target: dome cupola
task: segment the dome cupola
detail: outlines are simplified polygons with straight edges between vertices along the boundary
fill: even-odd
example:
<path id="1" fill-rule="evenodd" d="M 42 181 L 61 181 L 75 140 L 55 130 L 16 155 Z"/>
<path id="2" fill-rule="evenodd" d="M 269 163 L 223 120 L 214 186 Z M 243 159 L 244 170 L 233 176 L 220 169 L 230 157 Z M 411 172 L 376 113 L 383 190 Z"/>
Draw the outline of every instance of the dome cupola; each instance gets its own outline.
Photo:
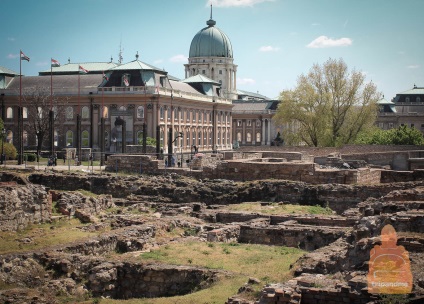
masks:
<path id="1" fill-rule="evenodd" d="M 192 41 L 190 46 L 189 57 L 218 57 L 233 58 L 233 53 L 231 44 L 230 40 L 226 34 L 222 31 L 219 28 L 215 27 L 216 21 L 212 19 L 212 9 L 211 12 L 211 17 L 206 23 L 208 26 L 200 30 L 194 37 Z"/>

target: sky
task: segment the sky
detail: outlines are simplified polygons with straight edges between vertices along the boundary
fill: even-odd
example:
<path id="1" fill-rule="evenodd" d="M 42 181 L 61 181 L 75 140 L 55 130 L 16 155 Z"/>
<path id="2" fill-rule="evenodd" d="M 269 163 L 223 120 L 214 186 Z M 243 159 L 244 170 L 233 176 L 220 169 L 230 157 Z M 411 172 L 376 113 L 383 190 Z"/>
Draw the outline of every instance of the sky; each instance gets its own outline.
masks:
<path id="1" fill-rule="evenodd" d="M 0 18 L 2 26 L 0 33 L 0 66 L 19 72 L 19 49 L 30 58 L 30 62 L 22 61 L 22 74 L 38 76 L 38 72 L 50 69 L 50 58 L 56 59 L 63 65 L 70 59 L 71 63 L 98 62 L 118 61 L 118 55 L 121 48 L 124 62 L 134 61 L 136 52 L 140 55 L 139 60 L 163 69 L 173 76 L 184 79 L 184 64 L 188 62 L 190 44 L 196 33 L 206 26 L 206 22 L 210 17 L 210 4 L 213 3 L 213 18 L 217 25 L 230 39 L 237 71 L 237 89 L 264 94 L 270 98 L 278 98 L 280 92 L 294 88 L 300 75 L 307 74 L 314 64 L 322 65 L 329 59 L 343 59 L 350 70 L 360 71 L 366 75 L 366 82 L 372 81 L 388 101 L 398 93 L 412 89 L 414 85 L 424 88 L 424 17 L 424 0 L 120 0 L 0 0 Z"/>

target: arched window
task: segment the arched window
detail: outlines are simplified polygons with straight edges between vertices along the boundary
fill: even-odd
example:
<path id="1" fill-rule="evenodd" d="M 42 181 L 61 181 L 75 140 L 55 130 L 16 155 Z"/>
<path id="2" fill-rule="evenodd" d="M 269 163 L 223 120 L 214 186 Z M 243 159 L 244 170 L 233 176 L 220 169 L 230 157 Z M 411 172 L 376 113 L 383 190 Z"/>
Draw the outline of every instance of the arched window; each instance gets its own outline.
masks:
<path id="1" fill-rule="evenodd" d="M 39 119 L 42 119 L 43 117 L 43 111 L 41 107 L 37 107 L 37 115 Z"/>
<path id="2" fill-rule="evenodd" d="M 167 111 L 167 120 L 170 121 L 171 119 L 171 111 L 172 111 L 170 106 L 168 106 Z"/>
<path id="3" fill-rule="evenodd" d="M 28 146 L 28 132 L 25 130 L 24 129 L 23 136 L 23 144 L 24 146 Z"/>
<path id="4" fill-rule="evenodd" d="M 202 145 L 201 144 L 202 133 L 200 129 L 198 132 L 198 146 Z"/>
<path id="5" fill-rule="evenodd" d="M 203 112 L 203 120 L 205 124 L 207 121 L 207 112 Z"/>
<path id="6" fill-rule="evenodd" d="M 81 135 L 81 146 L 84 147 L 88 147 L 89 145 L 89 132 L 86 130 L 84 130 Z"/>
<path id="7" fill-rule="evenodd" d="M 200 111 L 197 112 L 198 118 L 198 122 L 201 123 L 202 119 L 201 115 L 202 117 L 202 112 Z"/>
<path id="8" fill-rule="evenodd" d="M 27 119 L 28 117 L 28 108 L 27 107 L 23 107 L 23 112 L 22 116 L 23 114 L 23 119 Z"/>
<path id="9" fill-rule="evenodd" d="M 66 108 L 66 119 L 71 120 L 69 119 L 73 119 L 73 108 L 70 106 Z"/>
<path id="10" fill-rule="evenodd" d="M 252 140 L 251 134 L 252 133 L 248 132 L 246 134 L 246 140 L 247 142 L 251 142 Z"/>
<path id="11" fill-rule="evenodd" d="M 190 113 L 188 109 L 186 112 L 186 122 L 189 122 L 190 120 Z"/>
<path id="12" fill-rule="evenodd" d="M 257 143 L 261 142 L 261 134 L 262 133 L 258 132 L 256 134 L 256 141 Z"/>
<path id="13" fill-rule="evenodd" d="M 238 132 L 237 135 L 237 141 L 240 142 L 241 142 L 242 139 L 241 132 Z"/>
<path id="14" fill-rule="evenodd" d="M 70 130 L 69 129 L 66 133 L 66 146 L 68 147 L 72 147 L 73 145 L 73 132 Z"/>
<path id="15" fill-rule="evenodd" d="M 57 147 L 58 145 L 59 136 L 57 131 L 54 131 L 54 146 Z"/>
<path id="16" fill-rule="evenodd" d="M 138 106 L 137 109 L 137 118 L 140 119 L 144 119 L 144 106 Z"/>
<path id="17" fill-rule="evenodd" d="M 163 107 L 160 107 L 160 119 L 163 120 L 164 118 L 164 111 Z"/>
<path id="18" fill-rule="evenodd" d="M 221 143 L 221 137 L 220 139 L 221 132 L 222 131 L 218 130 L 217 135 L 217 144 L 220 145 Z"/>
<path id="19" fill-rule="evenodd" d="M 126 111 L 126 107 L 124 106 L 120 106 L 119 109 L 119 111 Z"/>
<path id="20" fill-rule="evenodd" d="M 230 132 L 227 132 L 227 145 L 231 144 L 230 143 Z"/>
<path id="21" fill-rule="evenodd" d="M 190 145 L 190 133 L 188 129 L 186 132 L 186 137 L 185 135 L 186 139 L 186 147 L 189 147 Z"/>
<path id="22" fill-rule="evenodd" d="M 81 110 L 81 115 L 82 119 L 89 119 L 89 110 L 88 106 L 83 106 Z"/>
<path id="23" fill-rule="evenodd" d="M 175 107 L 174 110 L 174 121 L 178 121 L 178 107 Z"/>
<path id="24" fill-rule="evenodd" d="M 416 102 L 420 102 L 420 100 L 421 102 L 420 97 L 416 97 Z"/>
<path id="25" fill-rule="evenodd" d="M 203 145 L 206 146 L 207 146 L 207 130 L 205 129 L 203 129 L 203 142 L 204 140 Z"/>
<path id="26" fill-rule="evenodd" d="M 6 111 L 6 118 L 10 119 L 13 118 L 13 109 L 12 107 L 8 107 Z"/>
<path id="27" fill-rule="evenodd" d="M 104 106 L 103 109 L 103 114 L 102 112 L 103 118 L 108 118 L 109 116 L 109 111 L 108 107 Z"/>
<path id="28" fill-rule="evenodd" d="M 197 121 L 196 120 L 196 112 L 195 111 L 191 111 L 192 121 L 193 122 Z"/>
<path id="29" fill-rule="evenodd" d="M 105 132 L 105 139 L 104 137 L 105 141 L 105 147 L 109 147 L 109 134 L 106 130 Z"/>
<path id="30" fill-rule="evenodd" d="M 164 145 L 164 133 L 162 129 L 160 131 L 160 146 L 163 147 Z"/>
<path id="31" fill-rule="evenodd" d="M 7 134 L 6 137 L 6 142 L 8 143 L 12 143 L 13 145 L 13 132 L 10 130 L 8 130 L 6 134 Z"/>

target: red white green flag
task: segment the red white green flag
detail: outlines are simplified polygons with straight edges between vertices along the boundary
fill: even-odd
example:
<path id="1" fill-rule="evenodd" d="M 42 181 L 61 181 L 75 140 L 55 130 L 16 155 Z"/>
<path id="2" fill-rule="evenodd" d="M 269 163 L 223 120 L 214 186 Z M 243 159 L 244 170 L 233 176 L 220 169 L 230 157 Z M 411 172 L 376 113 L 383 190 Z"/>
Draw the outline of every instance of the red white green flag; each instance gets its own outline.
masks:
<path id="1" fill-rule="evenodd" d="M 20 52 L 20 56 L 21 60 L 25 60 L 29 62 L 30 60 L 31 59 L 27 56 L 21 51 Z"/>
<path id="2" fill-rule="evenodd" d="M 123 77 L 123 81 L 125 85 L 125 86 L 129 86 L 129 82 L 127 76 L 128 75 L 124 75 Z"/>
<path id="3" fill-rule="evenodd" d="M 60 67 L 60 65 L 59 61 L 56 60 L 52 58 L 51 61 L 51 66 L 54 67 Z"/>

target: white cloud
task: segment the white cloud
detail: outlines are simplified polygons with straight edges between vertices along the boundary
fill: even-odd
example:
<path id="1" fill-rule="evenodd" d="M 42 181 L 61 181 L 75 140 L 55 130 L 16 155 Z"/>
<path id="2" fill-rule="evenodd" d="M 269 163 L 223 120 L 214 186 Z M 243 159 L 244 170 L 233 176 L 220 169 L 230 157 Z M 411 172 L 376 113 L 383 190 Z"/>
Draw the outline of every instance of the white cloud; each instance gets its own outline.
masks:
<path id="1" fill-rule="evenodd" d="M 175 63 L 179 63 L 183 62 L 186 63 L 188 59 L 185 55 L 178 54 L 180 55 L 176 55 L 170 58 L 170 61 Z"/>
<path id="2" fill-rule="evenodd" d="M 8 54 L 7 57 L 9 59 L 14 59 L 19 57 L 19 54 Z"/>
<path id="3" fill-rule="evenodd" d="M 254 79 L 248 78 L 237 78 L 237 84 L 242 85 L 246 84 L 249 85 L 254 84 L 256 83 Z"/>
<path id="4" fill-rule="evenodd" d="M 214 7 L 237 7 L 250 6 L 250 7 L 263 2 L 272 2 L 276 0 L 209 0 L 207 1 L 207 5 L 208 7 L 211 3 Z"/>
<path id="5" fill-rule="evenodd" d="M 416 69 L 420 67 L 419 65 L 410 65 L 406 67 L 409 69 Z"/>
<path id="6" fill-rule="evenodd" d="M 308 48 L 322 48 L 331 47 L 348 46 L 352 44 L 352 40 L 349 38 L 347 38 L 333 39 L 326 36 L 320 36 L 307 45 Z"/>
<path id="7" fill-rule="evenodd" d="M 278 47 L 268 46 L 261 46 L 259 49 L 259 51 L 264 52 L 274 52 L 279 50 L 279 48 Z"/>

